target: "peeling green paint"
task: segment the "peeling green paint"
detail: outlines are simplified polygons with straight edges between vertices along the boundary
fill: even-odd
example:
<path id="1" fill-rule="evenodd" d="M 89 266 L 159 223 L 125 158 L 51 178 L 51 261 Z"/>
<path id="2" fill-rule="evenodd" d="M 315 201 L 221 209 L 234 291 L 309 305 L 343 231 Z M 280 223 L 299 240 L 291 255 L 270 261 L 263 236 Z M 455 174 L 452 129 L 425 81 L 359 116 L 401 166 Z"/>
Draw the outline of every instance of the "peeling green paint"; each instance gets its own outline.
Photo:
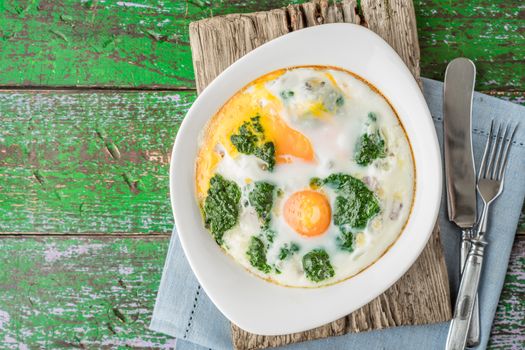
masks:
<path id="1" fill-rule="evenodd" d="M 0 7 L 0 86 L 96 86 L 194 88 L 193 69 L 189 45 L 188 26 L 191 21 L 227 13 L 256 11 L 285 6 L 290 3 L 301 3 L 305 0 L 287 1 L 283 0 L 247 1 L 224 0 L 201 2 L 183 0 L 167 2 L 158 0 L 86 2 L 62 0 L 4 0 Z M 415 4 L 421 53 L 421 66 L 423 75 L 441 80 L 447 62 L 460 55 L 473 59 L 477 65 L 479 74 L 477 90 L 511 89 L 521 91 L 525 90 L 525 45 L 513 45 L 523 39 L 523 11 L 520 0 L 483 0 L 479 1 L 415 0 Z"/>
<path id="2" fill-rule="evenodd" d="M 194 92 L 73 92 L 69 91 L 29 92 L 0 92 L 0 170 L 0 232 L 76 233 L 170 233 L 173 223 L 168 194 L 169 159 L 174 138 L 185 114 L 196 96 Z M 500 94 L 499 97 L 515 98 L 514 94 Z"/>
<path id="3" fill-rule="evenodd" d="M 211 2 L 205 7 L 194 1 L 166 1 L 154 0 L 120 1 L 114 0 L 86 2 L 66 0 L 3 0 L 0 5 L 0 86 L 83 86 L 172 87 L 194 88 L 193 69 L 189 45 L 188 26 L 191 21 L 216 15 L 235 12 L 248 12 L 285 6 L 290 3 L 302 1 L 268 0 L 261 2 L 254 0 L 242 1 L 224 0 Z"/>
<path id="4" fill-rule="evenodd" d="M 27 0 L 0 0 L 0 87 L 80 87 L 178 89 L 182 91 L 110 91 L 10 90 L 0 91 L 0 291 L 0 348 L 171 348 L 175 345 L 170 338 L 147 330 L 167 247 L 167 237 L 150 233 L 170 233 L 173 224 L 168 196 L 168 165 L 171 146 L 184 115 L 195 98 L 193 72 L 187 27 L 191 21 L 221 14 L 269 9 L 306 1 L 264 0 L 166 1 L 154 0 L 121 1 Z M 525 78 L 524 9 L 520 0 L 415 0 L 423 76 L 442 80 L 447 61 L 461 54 L 475 60 L 478 69 L 477 89 L 524 105 Z M 523 280 L 525 239 L 520 235 L 515 245 L 491 337 L 490 349 L 520 349 L 524 327 Z M 36 237 L 12 237 L 21 233 L 36 233 Z M 525 232 L 525 218 L 523 214 L 519 230 Z M 78 238 L 67 237 L 71 233 L 86 234 Z M 50 233 L 65 234 L 61 237 L 46 235 Z M 93 233 L 109 235 L 88 237 Z"/>
<path id="5" fill-rule="evenodd" d="M 525 250 L 525 236 L 518 236 L 514 244 L 506 277 L 504 286 L 500 297 L 500 301 L 495 316 L 488 348 L 493 350 L 514 349 L 523 349 L 525 345 L 525 269 L 525 257 L 523 253 Z"/>
<path id="6" fill-rule="evenodd" d="M 181 121 L 195 97 L 194 92 L 17 92 L 0 92 L 0 212 L 0 232 L 110 233 L 121 232 L 129 233 L 170 232 L 173 224 L 168 195 L 168 175 L 170 150 Z"/>
<path id="7" fill-rule="evenodd" d="M 173 348 L 174 343 L 172 338 L 147 330 L 149 323 L 168 243 L 168 237 L 132 238 L 88 238 L 45 237 L 41 238 L 5 238 L 0 240 L 0 332 L 0 349 L 39 348 L 85 348 L 89 349 L 112 348 Z M 522 235 L 517 241 L 514 247 L 505 284 L 493 327 L 489 349 L 520 349 L 522 339 L 524 303 L 523 292 L 525 260 L 521 255 L 525 247 L 525 239 Z"/>
<path id="8" fill-rule="evenodd" d="M 0 343 L 1 349 L 42 348 L 52 349 L 61 348 L 85 348 L 89 349 L 112 348 L 174 348 L 174 340 L 146 329 L 150 320 L 167 246 L 167 237 L 134 239 L 130 238 L 101 238 L 89 239 L 53 238 L 49 237 L 41 239 L 25 238 L 8 238 L 0 240 Z"/>

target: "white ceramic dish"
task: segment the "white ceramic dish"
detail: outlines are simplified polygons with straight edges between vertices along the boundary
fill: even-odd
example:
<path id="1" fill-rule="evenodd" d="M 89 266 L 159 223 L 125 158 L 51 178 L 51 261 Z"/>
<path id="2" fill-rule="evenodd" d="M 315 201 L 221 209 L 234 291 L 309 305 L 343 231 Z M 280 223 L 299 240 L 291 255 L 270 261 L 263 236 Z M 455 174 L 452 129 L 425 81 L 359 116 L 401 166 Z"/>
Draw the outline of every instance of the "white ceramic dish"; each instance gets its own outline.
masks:
<path id="1" fill-rule="evenodd" d="M 441 194 L 441 161 L 438 143 L 430 113 L 418 85 L 396 52 L 376 34 L 358 25 L 346 24 L 329 24 L 297 31 L 269 42 L 246 55 L 220 74 L 194 102 L 182 124 L 174 146 L 170 171 L 170 186 L 171 198 L 178 234 L 187 258 L 203 289 L 223 314 L 242 329 L 258 334 L 273 335 L 304 331 L 335 320 L 356 310 L 376 297 L 399 279 L 416 260 L 428 241 L 437 216 Z M 210 117 L 236 92 L 251 81 L 266 73 L 282 68 L 296 65 L 321 65 L 338 66 L 360 75 L 380 90 L 396 110 L 405 128 L 413 149 L 416 168 L 416 190 L 412 213 L 404 230 L 397 241 L 379 260 L 359 274 L 343 282 L 327 287 L 313 289 L 287 288 L 269 283 L 249 273 L 221 250 L 204 227 L 195 196 L 194 172 L 198 135 Z"/>

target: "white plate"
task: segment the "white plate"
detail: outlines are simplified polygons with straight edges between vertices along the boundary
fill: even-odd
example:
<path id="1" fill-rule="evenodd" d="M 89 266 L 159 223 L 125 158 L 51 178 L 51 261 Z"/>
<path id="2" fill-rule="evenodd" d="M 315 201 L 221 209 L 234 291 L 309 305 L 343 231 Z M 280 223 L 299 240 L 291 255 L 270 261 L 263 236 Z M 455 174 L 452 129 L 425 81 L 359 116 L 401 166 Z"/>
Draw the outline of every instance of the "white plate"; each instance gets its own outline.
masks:
<path id="1" fill-rule="evenodd" d="M 393 49 L 376 34 L 358 25 L 346 24 L 329 24 L 301 30 L 278 38 L 254 50 L 236 62 L 216 78 L 201 94 L 190 109 L 179 130 L 174 147 L 170 171 L 170 185 L 171 199 L 178 233 L 187 258 L 203 289 L 222 313 L 235 324 L 247 331 L 265 335 L 273 335 L 304 331 L 335 320 L 352 312 L 378 296 L 399 279 L 416 260 L 427 243 L 437 217 L 441 193 L 441 159 L 436 135 L 429 111 L 419 87 L 408 69 Z M 361 76 L 378 88 L 388 99 L 398 113 L 413 147 L 416 166 L 416 192 L 413 210 L 405 229 L 396 242 L 382 257 L 367 269 L 352 278 L 332 286 L 313 289 L 287 288 L 269 283 L 249 273 L 221 250 L 204 227 L 195 196 L 194 165 L 198 148 L 197 139 L 206 122 L 234 94 L 245 85 L 262 75 L 281 68 L 298 65 L 326 65 L 342 67 Z"/>

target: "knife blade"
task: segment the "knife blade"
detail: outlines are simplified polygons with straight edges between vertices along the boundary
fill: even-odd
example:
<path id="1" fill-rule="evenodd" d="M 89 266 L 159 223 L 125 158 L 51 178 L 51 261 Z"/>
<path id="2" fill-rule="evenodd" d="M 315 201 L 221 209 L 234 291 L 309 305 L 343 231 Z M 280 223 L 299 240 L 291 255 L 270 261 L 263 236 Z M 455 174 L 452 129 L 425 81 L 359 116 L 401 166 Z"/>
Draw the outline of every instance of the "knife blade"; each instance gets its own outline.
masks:
<path id="1" fill-rule="evenodd" d="M 456 58 L 448 64 L 445 74 L 443 111 L 444 119 L 444 145 L 448 216 L 450 220 L 462 229 L 462 241 L 461 246 L 460 267 L 463 271 L 464 262 L 470 248 L 470 241 L 471 229 L 475 225 L 477 217 L 476 192 L 476 179 L 471 137 L 472 129 L 472 99 L 475 81 L 476 71 L 475 65 L 471 60 L 464 58 Z M 479 325 L 479 307 L 476 299 L 466 344 L 470 347 L 478 345 L 480 336 Z"/>
<path id="2" fill-rule="evenodd" d="M 476 207 L 476 181 L 471 139 L 472 107 L 472 100 L 476 71 L 473 62 L 465 58 L 456 58 L 448 64 L 445 74 L 443 115 L 444 113 L 444 144 L 447 197 L 449 219 L 461 228 L 470 228 L 475 224 L 477 216 Z"/>

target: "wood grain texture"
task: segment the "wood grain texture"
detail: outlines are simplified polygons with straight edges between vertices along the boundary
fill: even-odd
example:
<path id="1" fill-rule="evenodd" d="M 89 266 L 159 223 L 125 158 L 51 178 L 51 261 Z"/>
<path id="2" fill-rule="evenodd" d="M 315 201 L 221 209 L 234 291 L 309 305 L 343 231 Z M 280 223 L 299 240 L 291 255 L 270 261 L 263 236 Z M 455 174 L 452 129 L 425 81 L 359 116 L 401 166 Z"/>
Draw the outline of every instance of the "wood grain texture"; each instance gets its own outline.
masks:
<path id="1" fill-rule="evenodd" d="M 147 330 L 150 319 L 168 245 L 168 236 L 147 237 L 125 236 L 73 237 L 61 236 L 47 237 L 5 236 L 0 239 L 0 334 L 0 349 L 57 349 L 68 348 L 101 349 L 173 349 L 175 339 Z M 525 236 L 518 236 L 514 245 L 505 283 L 492 330 L 491 340 L 488 349 L 495 350 L 523 350 L 523 342 L 525 311 L 524 296 L 525 272 Z M 340 327 L 347 327 L 342 321 Z"/>
<path id="2" fill-rule="evenodd" d="M 207 0 L 189 1 L 185 0 L 163 1 L 154 0 L 128 1 L 108 0 L 104 1 L 38 0 L 5 0 L 0 3 L 0 86 L 83 86 L 166 88 L 195 89 L 188 35 L 188 24 L 193 21 L 219 15 L 267 10 L 306 0 Z M 470 58 L 477 64 L 478 72 L 477 89 L 482 91 L 495 90 L 525 91 L 525 68 L 522 63 L 525 58 L 525 45 L 517 44 L 523 41 L 521 0 L 414 0 L 421 51 L 421 67 L 425 76 L 442 80 L 446 63 L 455 57 L 462 55 Z"/>
<path id="3" fill-rule="evenodd" d="M 173 221 L 168 195 L 168 162 L 172 144 L 184 116 L 196 97 L 193 91 L 138 92 L 134 91 L 17 91 L 0 91 L 0 234 L 21 234 L 25 233 L 50 234 L 132 233 L 141 234 L 171 233 Z M 507 92 L 496 95 L 519 102 L 519 95 Z M 524 219 L 519 232 L 525 233 Z"/>
<path id="4" fill-rule="evenodd" d="M 37 234 L 92 233 L 94 238 L 0 236 L 0 349 L 39 348 L 172 348 L 174 342 L 166 336 L 146 330 L 167 246 L 167 238 L 147 238 L 136 233 L 170 233 L 172 220 L 167 195 L 168 166 L 159 164 L 169 151 L 182 117 L 196 95 L 192 92 L 134 92 L 152 108 L 142 111 L 139 100 L 122 91 L 111 92 L 123 113 L 118 114 L 110 103 L 68 101 L 62 91 L 10 91 L 12 102 L 1 101 L 0 122 L 0 163 L 8 158 L 8 171 L 2 163 L 0 170 L 17 180 L 6 182 L 0 175 L 0 231 L 15 234 L 30 232 Z M 52 89 L 62 86 L 74 87 L 195 89 L 188 35 L 188 23 L 199 19 L 231 13 L 261 11 L 305 1 L 272 0 L 136 1 L 0 0 L 0 87 L 39 87 Z M 447 62 L 460 55 L 474 59 L 478 69 L 476 89 L 525 105 L 525 49 L 523 31 L 524 14 L 521 0 L 414 0 L 421 54 L 421 75 L 441 80 Z M 489 349 L 523 349 L 516 334 L 525 334 L 524 280 L 525 238 L 520 236 L 515 244 L 493 329 Z M 118 171 L 103 145 L 84 125 L 89 125 L 89 118 L 95 118 L 107 126 L 106 133 L 133 154 L 140 155 L 124 168 L 134 172 L 151 191 L 148 199 L 131 195 Z M 127 320 L 136 317 L 132 296 L 136 295 L 146 307 L 136 322 L 121 322 L 108 305 L 115 282 L 129 277 L 133 282 L 114 294 L 127 300 L 121 310 Z M 51 189 L 46 195 L 32 173 L 35 160 L 46 165 L 52 175 L 43 177 Z M 60 147 L 61 142 L 87 146 L 96 155 L 86 162 L 81 152 Z M 76 195 L 89 197 L 90 214 L 82 218 L 80 206 L 70 198 Z M 18 156 L 19 149 L 38 141 L 37 158 Z M 33 125 L 23 110 L 37 112 L 41 109 L 47 110 Z M 45 262 L 46 252 L 64 252 L 56 264 Z M 66 188 L 69 206 L 52 193 L 54 188 Z M 62 301 L 70 295 L 73 300 L 62 315 L 46 311 L 64 308 Z M 99 236 L 128 231 L 135 238 L 103 238 Z M 78 176 L 92 182 L 88 189 L 75 185 Z M 52 295 L 58 281 L 68 287 Z M 109 318 L 116 323 L 115 333 L 105 324 Z M 525 235 L 525 214 L 517 231 Z M 94 255 L 73 253 L 84 251 L 87 246 Z M 15 295 L 21 303 L 18 309 L 12 303 Z M 56 148 L 46 145 L 46 140 L 56 141 Z M 44 300 L 45 309 L 31 300 Z M 6 137 L 11 147 L 2 149 Z M 183 103 L 172 103 L 179 94 Z M 129 125 L 134 135 L 124 132 Z M 4 128 L 17 132 L 7 134 Z M 89 248 L 92 242 L 99 248 Z"/>
<path id="5" fill-rule="evenodd" d="M 415 78 L 419 81 L 420 75 L 420 53 L 414 6 L 412 1 L 402 0 L 361 0 L 361 8 L 366 26 L 378 34 L 393 47 L 407 65 Z"/>
<path id="6" fill-rule="evenodd" d="M 113 87 L 182 88 L 194 88 L 190 53 L 188 42 L 188 23 L 194 20 L 232 12 L 248 12 L 286 6 L 290 0 L 266 0 L 262 2 L 255 0 L 238 1 L 232 0 L 206 1 L 162 1 L 154 0 L 124 1 L 110 0 L 104 1 L 90 0 L 82 1 L 60 0 L 6 0 L 0 2 L 0 86 L 80 86 L 84 87 L 99 86 Z"/>
<path id="7" fill-rule="evenodd" d="M 232 334 L 233 344 L 236 349 L 259 349 L 354 332 L 366 331 L 402 325 L 420 324 L 440 322 L 450 319 L 451 313 L 448 279 L 437 228 L 424 252 L 410 270 L 393 286 L 383 294 L 365 306 L 346 317 L 310 331 L 280 336 L 263 336 L 249 333 L 232 324 Z M 274 38 L 300 28 L 338 21 L 356 23 L 360 23 L 356 2 L 352 0 L 333 5 L 323 0 L 300 5 L 292 5 L 282 9 L 243 15 L 231 15 L 198 21 L 190 24 L 190 39 L 196 77 L 197 90 L 200 91 L 223 70 L 249 51 Z M 385 1 L 368 0 L 360 2 L 365 24 L 377 31 L 400 55 L 410 68 L 415 77 L 419 80 L 419 52 L 414 11 L 410 1 Z"/>
<path id="8" fill-rule="evenodd" d="M 337 22 L 358 23 L 356 0 L 347 0 L 329 6 L 327 1 L 313 2 L 300 5 L 291 5 L 286 8 L 276 9 L 265 12 L 258 12 L 251 14 L 233 14 L 190 23 L 190 42 L 194 67 L 197 92 L 201 92 L 217 75 L 245 54 L 266 42 L 295 30 L 314 25 Z"/>
<path id="9" fill-rule="evenodd" d="M 168 236 L 136 239 L 129 237 L 114 238 L 110 237 L 86 238 L 51 237 L 7 237 L 0 239 L 0 349 L 6 349 L 169 349 L 174 347 L 175 340 L 147 329 L 153 308 L 168 244 Z"/>
<path id="10" fill-rule="evenodd" d="M 445 68 L 448 62 L 459 56 L 468 57 L 475 62 L 477 69 L 476 90 L 481 91 L 497 90 L 502 91 L 515 91 L 525 95 L 525 51 L 523 27 L 525 16 L 522 0 L 459 0 L 455 1 L 443 0 L 414 0 L 421 52 L 421 64 L 423 76 L 436 79 L 443 80 Z"/>
<path id="11" fill-rule="evenodd" d="M 171 232 L 173 221 L 168 195 L 168 174 L 171 146 L 184 115 L 195 98 L 194 92 L 113 92 L 109 91 L 89 92 L 61 91 L 2 91 L 0 98 L 0 234 L 11 233 L 115 233 L 164 233 Z"/>
<path id="12" fill-rule="evenodd" d="M 525 245 L 525 236 L 517 236 L 512 250 L 509 264 L 504 286 L 500 296 L 500 300 L 492 327 L 491 335 L 488 348 L 496 350 L 521 350 L 525 348 Z"/>

